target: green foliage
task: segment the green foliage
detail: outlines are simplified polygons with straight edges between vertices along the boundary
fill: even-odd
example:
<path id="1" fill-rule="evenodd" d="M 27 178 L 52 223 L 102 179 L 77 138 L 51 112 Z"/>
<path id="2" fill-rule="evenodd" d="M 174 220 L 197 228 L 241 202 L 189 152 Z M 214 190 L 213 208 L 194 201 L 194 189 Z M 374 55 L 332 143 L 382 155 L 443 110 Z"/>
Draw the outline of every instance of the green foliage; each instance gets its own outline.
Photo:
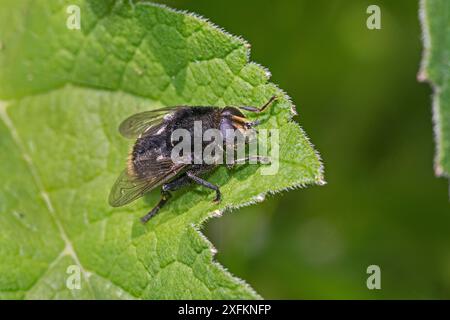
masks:
<path id="1" fill-rule="evenodd" d="M 274 193 L 291 187 L 322 182 L 321 163 L 303 132 L 290 120 L 292 105 L 280 89 L 268 82 L 268 71 L 248 61 L 249 49 L 245 41 L 229 35 L 200 18 L 148 3 L 135 4 L 110 1 L 26 1 L 6 0 L 0 4 L 0 152 L 0 298 L 259 298 L 250 287 L 234 277 L 213 261 L 214 248 L 197 230 L 207 219 L 224 211 L 261 200 L 267 192 Z M 125 165 L 126 155 L 131 143 L 118 135 L 117 125 L 127 116 L 136 112 L 171 105 L 260 105 L 275 93 L 281 97 L 261 126 L 280 129 L 280 170 L 276 176 L 262 176 L 256 166 L 243 166 L 231 172 L 222 167 L 211 176 L 211 181 L 222 186 L 223 201 L 218 205 L 212 203 L 213 194 L 197 187 L 190 192 L 178 192 L 168 206 L 144 226 L 138 220 L 159 198 L 157 191 L 127 207 L 112 209 L 107 202 L 108 193 L 115 179 Z M 84 270 L 80 290 L 69 290 L 66 285 L 67 269 L 71 265 L 78 265 Z M 81 30 L 70 30 L 66 26 L 68 4 L 77 4 L 81 10 Z"/>
<path id="2" fill-rule="evenodd" d="M 435 127 L 435 135 L 437 147 L 435 170 L 437 175 L 450 177 L 450 18 L 450 2 L 446 0 L 422 0 L 421 7 L 421 16 L 423 32 L 424 48 L 425 46 L 422 64 L 422 69 L 419 75 L 419 79 L 430 81 L 434 89 L 433 108 Z"/>

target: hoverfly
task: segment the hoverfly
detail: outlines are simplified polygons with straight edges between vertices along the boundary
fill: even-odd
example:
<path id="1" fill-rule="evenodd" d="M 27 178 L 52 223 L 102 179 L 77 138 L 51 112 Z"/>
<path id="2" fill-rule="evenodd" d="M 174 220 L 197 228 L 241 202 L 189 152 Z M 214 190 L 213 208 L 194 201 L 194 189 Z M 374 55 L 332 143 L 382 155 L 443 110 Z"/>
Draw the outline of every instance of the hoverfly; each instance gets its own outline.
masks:
<path id="1" fill-rule="evenodd" d="M 161 186 L 161 198 L 154 208 L 140 219 L 144 224 L 161 209 L 171 196 L 171 192 L 194 183 L 215 191 L 216 195 L 213 202 L 218 202 L 222 199 L 219 187 L 202 178 L 202 175 L 213 170 L 217 165 L 211 164 L 177 163 L 172 161 L 171 154 L 173 146 L 171 135 L 174 130 L 181 128 L 193 133 L 194 121 L 201 121 L 204 130 L 211 128 L 219 130 L 225 135 L 224 131 L 228 129 L 241 130 L 248 130 L 258 125 L 259 121 L 249 121 L 239 109 L 255 113 L 262 113 L 277 97 L 273 96 L 262 107 L 246 106 L 237 107 L 229 106 L 222 108 L 207 106 L 182 106 L 168 107 L 134 114 L 123 121 L 119 127 L 119 131 L 123 137 L 136 139 L 128 158 L 127 167 L 118 177 L 111 190 L 109 197 L 109 204 L 114 207 L 119 207 L 127 204 L 141 197 L 156 187 Z"/>

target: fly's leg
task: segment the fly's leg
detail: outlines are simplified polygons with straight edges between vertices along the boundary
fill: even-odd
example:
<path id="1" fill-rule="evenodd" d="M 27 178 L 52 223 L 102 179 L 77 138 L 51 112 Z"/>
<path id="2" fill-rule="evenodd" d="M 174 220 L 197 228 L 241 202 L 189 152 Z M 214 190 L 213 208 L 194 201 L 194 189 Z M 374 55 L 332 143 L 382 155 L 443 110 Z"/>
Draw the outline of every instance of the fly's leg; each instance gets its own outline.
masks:
<path id="1" fill-rule="evenodd" d="M 149 212 L 144 216 L 140 218 L 141 222 L 144 223 L 148 222 L 152 217 L 158 213 L 158 212 L 165 204 L 169 199 L 171 196 L 171 194 L 170 193 L 166 191 L 162 191 L 161 194 L 161 198 L 157 205 Z"/>
<path id="2" fill-rule="evenodd" d="M 269 164 L 271 163 L 271 159 L 269 158 L 271 157 L 255 155 L 257 156 L 248 156 L 244 158 L 234 160 L 232 163 L 228 164 L 227 163 L 227 168 L 230 169 L 231 169 L 236 165 L 240 164 L 244 164 L 249 161 L 254 161 L 259 162 L 263 164 Z"/>
<path id="3" fill-rule="evenodd" d="M 145 216 L 141 217 L 141 222 L 144 223 L 148 222 L 152 217 L 156 215 L 159 211 L 166 203 L 170 199 L 171 195 L 169 191 L 174 191 L 179 189 L 190 184 L 191 180 L 185 175 L 182 175 L 174 180 L 168 183 L 163 184 L 161 191 L 161 198 L 157 205 L 148 213 Z"/>
<path id="4" fill-rule="evenodd" d="M 141 217 L 141 222 L 144 223 L 148 222 L 152 217 L 156 215 L 159 211 L 167 202 L 170 198 L 172 194 L 168 191 L 174 191 L 189 185 L 194 182 L 205 187 L 216 191 L 216 197 L 213 202 L 220 202 L 221 196 L 220 192 L 219 187 L 197 176 L 191 171 L 187 172 L 187 173 L 180 176 L 174 180 L 170 182 L 163 184 L 161 191 L 161 198 L 157 205 L 148 213 L 145 216 Z M 203 170 L 196 170 L 200 173 Z"/>
<path id="5" fill-rule="evenodd" d="M 170 182 L 166 183 L 162 185 L 162 191 L 168 192 L 169 191 L 175 191 L 183 187 L 190 185 L 192 181 L 190 180 L 186 174 L 182 174 L 184 175 L 181 175 L 174 180 Z"/>
<path id="6" fill-rule="evenodd" d="M 276 96 L 272 96 L 264 105 L 259 108 L 251 106 L 244 106 L 238 107 L 241 109 L 252 112 L 256 113 L 260 113 L 264 111 L 267 107 L 271 105 L 273 101 L 278 97 Z"/>
<path id="7" fill-rule="evenodd" d="M 191 171 L 189 171 L 186 173 L 188 178 L 190 179 L 194 182 L 202 186 L 213 190 L 216 192 L 216 196 L 214 200 L 213 201 L 217 203 L 220 202 L 221 198 L 221 195 L 219 187 L 195 175 L 195 173 Z"/>

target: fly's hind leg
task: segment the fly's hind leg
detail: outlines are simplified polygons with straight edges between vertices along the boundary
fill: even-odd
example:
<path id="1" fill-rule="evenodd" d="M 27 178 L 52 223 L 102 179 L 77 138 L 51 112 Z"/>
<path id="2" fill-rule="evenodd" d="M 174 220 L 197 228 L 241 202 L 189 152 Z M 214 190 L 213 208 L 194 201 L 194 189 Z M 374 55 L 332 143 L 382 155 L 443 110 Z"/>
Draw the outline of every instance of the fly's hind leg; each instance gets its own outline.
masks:
<path id="1" fill-rule="evenodd" d="M 171 196 L 171 194 L 169 192 L 165 191 L 161 191 L 161 198 L 160 200 L 154 208 L 144 216 L 140 218 L 141 222 L 144 223 L 148 222 L 152 217 L 158 213 L 158 212 L 165 204 L 169 199 Z"/>
<path id="2" fill-rule="evenodd" d="M 197 176 L 196 175 L 193 171 L 189 171 L 186 173 L 188 178 L 190 179 L 194 182 L 202 186 L 210 189 L 215 191 L 216 192 L 216 196 L 214 200 L 213 201 L 217 203 L 221 201 L 221 193 L 219 187 Z"/>
<path id="3" fill-rule="evenodd" d="M 159 211 L 166 203 L 170 199 L 171 195 L 170 191 L 174 191 L 190 184 L 191 180 L 185 175 L 181 175 L 174 180 L 170 182 L 163 184 L 161 191 L 161 198 L 157 205 L 148 213 L 145 216 L 141 217 L 141 222 L 144 223 L 148 222 L 152 217 L 156 215 Z"/>
<path id="4" fill-rule="evenodd" d="M 157 205 L 148 213 L 145 216 L 141 217 L 141 222 L 144 223 L 148 222 L 152 217 L 156 215 L 159 211 L 167 202 L 170 198 L 172 194 L 168 191 L 174 191 L 186 186 L 194 182 L 205 187 L 216 191 L 216 196 L 213 202 L 220 202 L 221 198 L 221 194 L 218 186 L 215 185 L 199 177 L 194 173 L 199 172 L 197 173 L 203 172 L 200 170 L 193 170 L 186 173 L 178 177 L 172 181 L 164 184 L 161 189 L 161 198 Z"/>

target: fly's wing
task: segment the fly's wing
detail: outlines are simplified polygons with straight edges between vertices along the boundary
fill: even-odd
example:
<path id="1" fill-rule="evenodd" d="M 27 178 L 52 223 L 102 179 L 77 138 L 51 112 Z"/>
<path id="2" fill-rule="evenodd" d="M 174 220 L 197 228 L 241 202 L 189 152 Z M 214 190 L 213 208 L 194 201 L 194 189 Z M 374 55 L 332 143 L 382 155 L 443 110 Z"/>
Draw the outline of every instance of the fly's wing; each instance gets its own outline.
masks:
<path id="1" fill-rule="evenodd" d="M 117 179 L 112 188 L 109 197 L 109 204 L 114 207 L 119 207 L 127 204 L 143 196 L 143 195 L 162 183 L 170 179 L 182 171 L 182 169 L 187 165 L 183 164 L 175 164 L 168 158 L 155 164 L 152 171 L 153 175 L 145 178 L 141 178 L 129 174 L 127 169 L 124 170 Z"/>
<path id="2" fill-rule="evenodd" d="M 126 168 L 120 175 L 117 179 L 112 188 L 109 195 L 109 204 L 113 207 L 119 207 L 133 201 L 138 198 L 142 196 L 147 192 L 151 190 L 154 185 L 151 180 L 144 180 L 129 176 Z"/>
<path id="3" fill-rule="evenodd" d="M 143 134 L 151 134 L 156 132 L 163 126 L 164 122 L 164 117 L 169 115 L 184 107 L 180 106 L 175 107 L 168 107 L 155 110 L 141 112 L 133 115 L 129 117 L 122 122 L 119 127 L 119 131 L 124 137 L 129 138 L 135 138 Z"/>

